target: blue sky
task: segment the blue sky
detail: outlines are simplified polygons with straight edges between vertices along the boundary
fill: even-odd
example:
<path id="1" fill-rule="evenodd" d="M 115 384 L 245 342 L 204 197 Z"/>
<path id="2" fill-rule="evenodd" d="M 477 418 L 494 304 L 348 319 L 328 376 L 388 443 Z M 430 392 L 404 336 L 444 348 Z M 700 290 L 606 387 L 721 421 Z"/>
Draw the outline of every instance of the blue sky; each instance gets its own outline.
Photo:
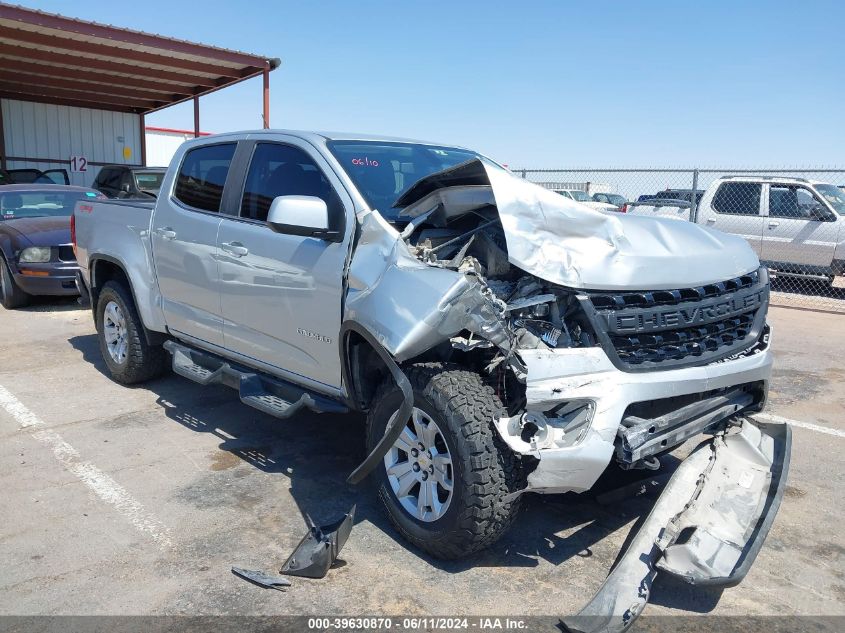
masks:
<path id="1" fill-rule="evenodd" d="M 148 0 L 142 2 L 18 0 L 21 4 L 43 10 L 281 58 L 282 66 L 271 74 L 271 121 L 274 127 L 385 133 L 469 146 L 513 167 L 690 166 L 841 166 L 845 138 L 842 35 L 845 13 L 844 2 L 710 2 L 398 1 L 317 2 L 202 0 L 187 2 Z M 215 132 L 261 127 L 261 79 L 252 80 L 201 99 L 202 129 Z M 192 107 L 186 103 L 149 116 L 148 125 L 192 128 Z"/>

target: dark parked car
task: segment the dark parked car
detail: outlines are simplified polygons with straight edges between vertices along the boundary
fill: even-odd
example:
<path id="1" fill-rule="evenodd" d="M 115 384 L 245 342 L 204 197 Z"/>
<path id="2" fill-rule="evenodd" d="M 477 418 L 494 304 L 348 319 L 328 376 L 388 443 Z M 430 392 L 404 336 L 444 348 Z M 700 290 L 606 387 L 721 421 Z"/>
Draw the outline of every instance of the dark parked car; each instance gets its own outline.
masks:
<path id="1" fill-rule="evenodd" d="M 81 200 L 106 198 L 100 193 L 89 188 L 61 185 L 34 184 L 24 185 L 0 185 L 0 304 L 9 309 L 26 305 L 31 295 L 73 295 L 78 293 L 75 283 L 78 268 L 71 244 L 70 219 L 76 203 Z"/>
<path id="2" fill-rule="evenodd" d="M 109 198 L 132 199 L 148 199 L 157 197 L 166 169 L 162 167 L 145 167 L 122 165 L 108 165 L 101 168 L 92 186 Z"/>
<path id="3" fill-rule="evenodd" d="M 682 200 L 692 204 L 693 189 L 675 189 L 669 188 L 657 193 L 652 199 Z M 694 192 L 696 205 L 699 203 L 705 191 L 697 188 Z"/>

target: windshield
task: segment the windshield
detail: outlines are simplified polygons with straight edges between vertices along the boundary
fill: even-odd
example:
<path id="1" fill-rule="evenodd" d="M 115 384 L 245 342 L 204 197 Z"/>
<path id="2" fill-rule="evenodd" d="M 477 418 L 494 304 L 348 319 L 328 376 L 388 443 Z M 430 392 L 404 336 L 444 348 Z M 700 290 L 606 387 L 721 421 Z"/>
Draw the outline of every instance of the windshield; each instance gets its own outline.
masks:
<path id="1" fill-rule="evenodd" d="M 607 198 L 610 203 L 615 205 L 620 206 L 626 203 L 627 201 L 623 196 L 615 194 L 605 194 Z"/>
<path id="2" fill-rule="evenodd" d="M 157 191 L 161 188 L 162 181 L 164 176 L 164 172 L 134 172 L 134 176 L 137 188 L 140 190 Z"/>
<path id="3" fill-rule="evenodd" d="M 817 184 L 815 187 L 816 191 L 830 204 L 839 215 L 845 216 L 845 193 L 839 187 L 828 184 Z"/>
<path id="4" fill-rule="evenodd" d="M 588 202 L 592 201 L 588 194 L 584 191 L 577 190 L 573 190 L 569 192 L 573 199 L 580 202 Z"/>
<path id="5" fill-rule="evenodd" d="M 73 212 L 77 200 L 96 198 L 99 196 L 94 192 L 77 191 L 71 192 L 43 191 L 15 191 L 6 193 L 0 193 L 0 219 L 9 220 L 21 218 L 70 216 Z"/>
<path id="6" fill-rule="evenodd" d="M 412 143 L 356 141 L 330 141 L 328 147 L 357 187 L 371 208 L 378 210 L 388 221 L 397 220 L 399 210 L 394 205 L 396 200 L 420 179 L 471 159 L 480 158 L 478 154 L 468 150 Z"/>

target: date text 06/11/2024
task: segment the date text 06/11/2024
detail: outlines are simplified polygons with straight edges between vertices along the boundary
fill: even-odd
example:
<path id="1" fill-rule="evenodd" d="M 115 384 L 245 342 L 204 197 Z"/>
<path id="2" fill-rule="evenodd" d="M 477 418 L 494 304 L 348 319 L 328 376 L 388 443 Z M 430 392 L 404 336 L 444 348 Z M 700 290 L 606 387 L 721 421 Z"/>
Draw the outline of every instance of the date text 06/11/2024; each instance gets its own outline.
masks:
<path id="1" fill-rule="evenodd" d="M 519 618 L 479 617 L 474 618 L 462 617 L 429 617 L 420 616 L 395 619 L 388 617 L 350 617 L 308 618 L 308 630 L 364 630 L 371 631 L 406 630 L 410 631 L 423 630 L 465 630 L 486 631 L 509 630 L 526 630 L 529 626 L 525 620 Z"/>

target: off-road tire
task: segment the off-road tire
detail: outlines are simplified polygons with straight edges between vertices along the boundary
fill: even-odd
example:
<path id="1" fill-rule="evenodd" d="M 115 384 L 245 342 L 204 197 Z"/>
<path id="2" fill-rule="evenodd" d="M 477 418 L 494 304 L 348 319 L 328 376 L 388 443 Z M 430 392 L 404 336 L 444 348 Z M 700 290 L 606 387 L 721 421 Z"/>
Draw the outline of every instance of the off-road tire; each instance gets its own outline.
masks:
<path id="1" fill-rule="evenodd" d="M 123 384 L 133 384 L 143 382 L 161 376 L 168 367 L 169 354 L 161 346 L 151 345 L 147 342 L 140 317 L 137 312 L 130 290 L 121 282 L 112 280 L 105 283 L 99 294 L 96 313 L 96 325 L 101 353 L 111 375 L 114 380 Z M 105 308 L 111 300 L 118 304 L 126 320 L 127 351 L 126 358 L 122 363 L 118 363 L 111 357 L 106 344 L 103 324 Z"/>
<path id="2" fill-rule="evenodd" d="M 0 289 L 0 304 L 7 309 L 13 309 L 25 306 L 29 303 L 31 296 L 20 288 L 15 281 L 8 265 L 4 258 L 0 256 Z"/>
<path id="3" fill-rule="evenodd" d="M 497 434 L 492 422 L 504 411 L 504 406 L 491 387 L 477 374 L 454 365 L 438 363 L 412 365 L 405 370 L 414 392 L 414 405 L 429 414 L 443 433 L 452 457 L 454 489 L 451 501 L 444 515 L 434 522 L 423 522 L 412 516 L 400 505 L 388 481 L 384 464 L 380 462 L 371 475 L 391 522 L 408 541 L 438 559 L 456 559 L 484 549 L 497 541 L 510 526 L 518 512 L 520 497 L 507 499 L 509 494 L 523 487 L 523 476 L 520 461 Z M 371 450 L 383 434 L 388 420 L 397 411 L 402 400 L 401 392 L 389 377 L 377 390 L 367 418 L 367 451 Z"/>

